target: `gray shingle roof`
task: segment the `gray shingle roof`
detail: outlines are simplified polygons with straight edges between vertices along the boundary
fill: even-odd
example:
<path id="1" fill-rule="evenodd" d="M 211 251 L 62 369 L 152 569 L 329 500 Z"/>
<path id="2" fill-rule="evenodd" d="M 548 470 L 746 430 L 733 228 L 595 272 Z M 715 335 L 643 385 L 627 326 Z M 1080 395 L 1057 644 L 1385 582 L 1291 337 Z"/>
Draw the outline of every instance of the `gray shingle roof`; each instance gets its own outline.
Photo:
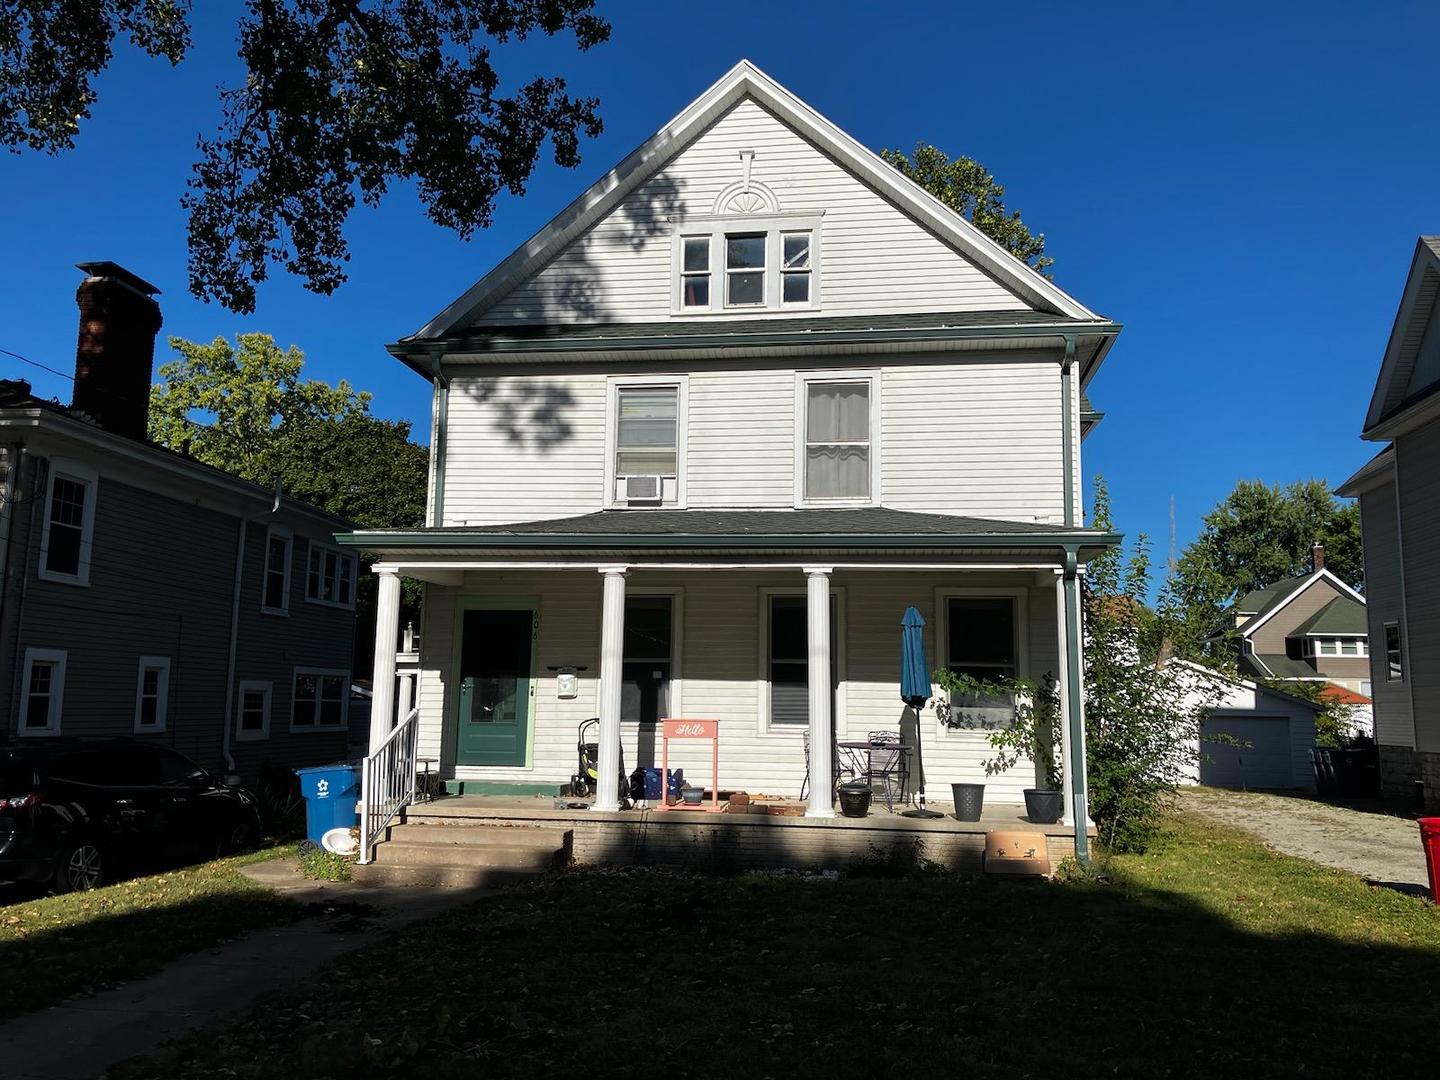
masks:
<path id="1" fill-rule="evenodd" d="M 1306 574 L 1277 582 L 1261 589 L 1250 591 L 1235 604 L 1235 611 L 1241 614 L 1252 613 L 1257 617 L 1267 613 L 1280 605 L 1309 580 L 1310 575 Z"/>
<path id="2" fill-rule="evenodd" d="M 1313 679 L 1317 678 L 1317 670 L 1302 660 L 1291 658 L 1284 654 L 1256 654 L 1254 658 L 1262 663 L 1264 668 L 1268 669 L 1274 678 L 1304 678 Z"/>
<path id="3" fill-rule="evenodd" d="M 1365 605 L 1348 596 L 1338 596 L 1291 632 L 1290 637 L 1302 637 L 1312 634 L 1361 635 L 1369 633 Z"/>

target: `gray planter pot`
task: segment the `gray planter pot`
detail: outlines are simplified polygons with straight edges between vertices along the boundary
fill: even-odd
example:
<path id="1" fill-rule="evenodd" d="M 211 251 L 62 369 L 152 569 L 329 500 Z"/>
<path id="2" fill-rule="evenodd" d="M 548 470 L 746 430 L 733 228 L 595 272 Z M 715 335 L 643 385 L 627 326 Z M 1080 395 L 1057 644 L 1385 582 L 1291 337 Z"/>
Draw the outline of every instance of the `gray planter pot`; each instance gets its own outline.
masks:
<path id="1" fill-rule="evenodd" d="M 952 792 L 955 809 L 955 818 L 960 821 L 977 822 L 981 819 L 983 808 L 984 784 L 974 783 L 952 783 Z"/>
<path id="2" fill-rule="evenodd" d="M 1027 812 L 1027 817 L 1032 823 L 1051 824 L 1058 823 L 1064 815 L 1064 797 L 1061 791 L 1050 789 L 1024 789 L 1023 793 Z"/>

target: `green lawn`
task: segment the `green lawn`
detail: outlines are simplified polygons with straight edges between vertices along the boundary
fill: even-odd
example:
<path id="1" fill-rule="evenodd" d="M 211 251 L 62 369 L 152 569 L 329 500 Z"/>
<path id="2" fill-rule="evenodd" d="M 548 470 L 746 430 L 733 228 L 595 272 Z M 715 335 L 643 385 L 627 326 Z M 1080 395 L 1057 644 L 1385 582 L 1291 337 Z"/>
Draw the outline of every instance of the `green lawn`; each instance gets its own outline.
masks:
<path id="1" fill-rule="evenodd" d="M 1440 971 L 1440 914 L 1425 903 L 1295 859 L 1272 855 L 1238 833 L 1177 823 L 1171 837 L 1148 855 L 1115 859 L 1108 881 L 1033 882 L 938 875 L 897 880 L 850 878 L 836 882 L 750 876 L 719 879 L 591 870 L 517 888 L 447 914 L 337 964 L 332 972 L 270 998 L 230 1026 L 198 1033 L 158 1056 L 119 1067 L 116 1078 L 406 1077 L 687 1076 L 797 1079 L 843 1077 L 1344 1077 L 1417 1075 L 1433 1067 Z"/>
<path id="2" fill-rule="evenodd" d="M 49 1006 L 74 994 L 91 992 L 154 972 L 173 959 L 267 925 L 293 918 L 298 907 L 242 876 L 237 867 L 294 852 L 293 844 L 118 883 L 95 890 L 33 899 L 0 907 L 0 1018 Z"/>

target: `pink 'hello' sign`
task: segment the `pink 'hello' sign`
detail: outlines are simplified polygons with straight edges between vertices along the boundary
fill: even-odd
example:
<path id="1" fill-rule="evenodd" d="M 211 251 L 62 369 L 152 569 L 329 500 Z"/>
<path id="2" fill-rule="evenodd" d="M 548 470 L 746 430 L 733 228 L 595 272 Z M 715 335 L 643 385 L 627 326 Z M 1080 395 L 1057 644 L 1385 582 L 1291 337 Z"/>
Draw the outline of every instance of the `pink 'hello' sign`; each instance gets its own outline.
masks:
<path id="1" fill-rule="evenodd" d="M 718 739 L 718 720 L 665 719 L 663 723 L 663 737 L 669 739 Z"/>

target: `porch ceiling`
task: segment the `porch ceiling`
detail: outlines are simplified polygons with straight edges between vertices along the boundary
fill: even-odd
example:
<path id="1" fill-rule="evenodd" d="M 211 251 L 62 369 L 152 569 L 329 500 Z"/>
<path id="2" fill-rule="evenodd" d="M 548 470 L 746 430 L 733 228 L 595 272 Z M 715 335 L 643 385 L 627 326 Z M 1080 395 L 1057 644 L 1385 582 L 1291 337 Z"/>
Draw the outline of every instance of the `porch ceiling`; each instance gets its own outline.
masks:
<path id="1" fill-rule="evenodd" d="M 509 550 L 560 556 L 678 552 L 686 554 L 741 552 L 751 555 L 761 552 L 804 554 L 882 552 L 991 553 L 1063 554 L 1073 550 L 1081 562 L 1122 540 L 1118 534 L 1037 523 L 908 512 L 879 507 L 841 510 L 614 510 L 558 519 L 478 526 L 447 526 L 414 530 L 362 531 L 336 536 L 339 542 L 384 556 L 415 554 L 496 555 Z"/>

